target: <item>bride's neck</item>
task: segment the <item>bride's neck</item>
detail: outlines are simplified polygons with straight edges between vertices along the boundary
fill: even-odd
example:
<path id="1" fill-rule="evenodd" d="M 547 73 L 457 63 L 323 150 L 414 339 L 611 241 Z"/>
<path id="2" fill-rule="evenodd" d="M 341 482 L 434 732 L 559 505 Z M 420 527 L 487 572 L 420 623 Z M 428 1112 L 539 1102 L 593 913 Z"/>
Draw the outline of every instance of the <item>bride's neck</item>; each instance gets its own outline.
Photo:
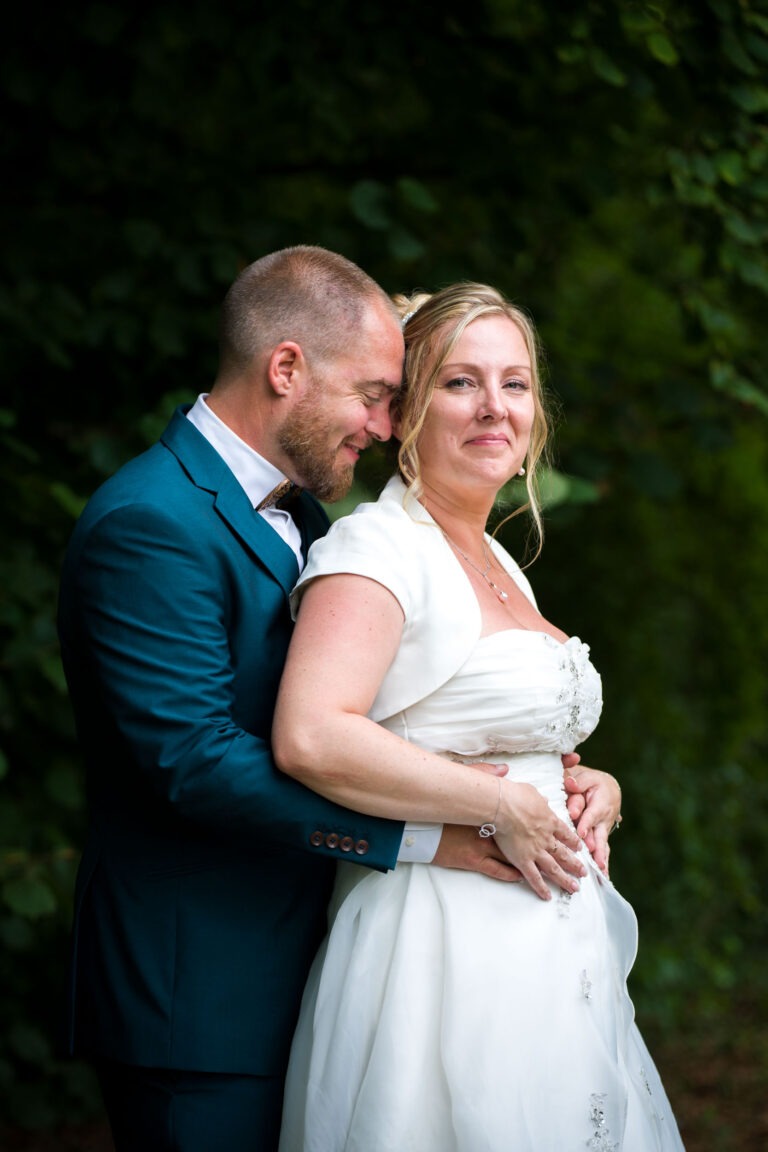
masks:
<path id="1" fill-rule="evenodd" d="M 464 493 L 459 499 L 455 494 L 449 495 L 432 488 L 424 482 L 421 497 L 421 501 L 431 516 L 446 535 L 467 552 L 475 553 L 481 551 L 484 532 L 493 504 L 485 499 L 470 500 Z"/>

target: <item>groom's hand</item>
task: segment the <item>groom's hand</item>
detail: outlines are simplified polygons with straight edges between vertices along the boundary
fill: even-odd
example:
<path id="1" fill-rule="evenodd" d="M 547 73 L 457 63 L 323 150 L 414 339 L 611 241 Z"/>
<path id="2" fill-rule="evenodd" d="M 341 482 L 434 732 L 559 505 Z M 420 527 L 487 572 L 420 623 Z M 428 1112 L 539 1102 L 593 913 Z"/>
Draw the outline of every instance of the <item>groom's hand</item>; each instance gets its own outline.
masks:
<path id="1" fill-rule="evenodd" d="M 444 825 L 438 849 L 432 863 L 441 867 L 479 872 L 497 880 L 515 883 L 522 881 L 522 875 L 501 853 L 492 837 L 485 839 L 480 836 L 477 827 L 451 825 Z"/>
<path id="2" fill-rule="evenodd" d="M 495 879 L 515 883 L 522 881 L 522 874 L 504 856 L 491 837 L 486 838 L 480 837 L 478 828 L 468 826 L 444 825 L 438 849 L 432 863 L 441 867 L 479 872 Z M 508 765 L 479 762 L 471 766 L 487 773 L 502 777 L 508 774 Z"/>

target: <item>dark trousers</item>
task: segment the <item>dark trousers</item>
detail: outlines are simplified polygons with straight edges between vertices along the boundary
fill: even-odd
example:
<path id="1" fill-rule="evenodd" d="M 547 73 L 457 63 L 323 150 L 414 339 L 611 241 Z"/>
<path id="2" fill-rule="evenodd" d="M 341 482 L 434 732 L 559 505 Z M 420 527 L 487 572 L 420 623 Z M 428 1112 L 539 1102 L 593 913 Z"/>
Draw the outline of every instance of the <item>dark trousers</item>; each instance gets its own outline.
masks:
<path id="1" fill-rule="evenodd" d="M 96 1067 L 117 1152 L 277 1152 L 282 1105 L 283 1082 L 280 1078 L 228 1075 L 136 1067 L 112 1062 L 100 1062 Z"/>

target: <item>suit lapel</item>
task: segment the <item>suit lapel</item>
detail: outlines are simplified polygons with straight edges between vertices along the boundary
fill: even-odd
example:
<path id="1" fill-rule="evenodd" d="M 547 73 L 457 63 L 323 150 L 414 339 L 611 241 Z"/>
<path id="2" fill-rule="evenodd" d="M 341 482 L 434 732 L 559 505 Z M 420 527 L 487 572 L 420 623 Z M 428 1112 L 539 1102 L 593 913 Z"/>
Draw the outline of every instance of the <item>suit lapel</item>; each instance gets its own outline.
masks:
<path id="1" fill-rule="evenodd" d="M 195 486 L 212 494 L 216 511 L 261 566 L 270 572 L 288 594 L 298 578 L 299 566 L 293 551 L 253 508 L 245 492 L 227 465 L 205 438 L 186 418 L 187 406 L 177 409 L 161 440 L 176 457 Z"/>
<path id="2" fill-rule="evenodd" d="M 255 510 L 237 481 L 232 476 L 232 485 L 223 485 L 215 496 L 215 509 L 249 549 L 253 552 L 260 563 L 267 568 L 289 594 L 299 576 L 299 565 L 293 550 Z"/>

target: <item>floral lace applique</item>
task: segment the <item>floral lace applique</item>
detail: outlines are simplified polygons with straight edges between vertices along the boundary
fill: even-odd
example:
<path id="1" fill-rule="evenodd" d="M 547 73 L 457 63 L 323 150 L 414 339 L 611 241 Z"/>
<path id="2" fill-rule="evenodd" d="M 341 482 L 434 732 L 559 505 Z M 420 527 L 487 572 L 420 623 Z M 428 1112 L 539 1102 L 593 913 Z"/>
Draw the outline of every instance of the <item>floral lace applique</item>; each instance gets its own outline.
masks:
<path id="1" fill-rule="evenodd" d="M 549 640 L 559 648 L 559 667 L 564 677 L 565 684 L 556 697 L 557 704 L 564 706 L 559 716 L 547 725 L 548 731 L 557 736 L 563 747 L 572 747 L 582 739 L 585 732 L 591 731 L 601 711 L 602 699 L 599 690 L 599 680 L 596 686 L 594 673 L 589 664 L 589 646 L 581 643 L 562 645 L 552 638 L 545 635 L 545 640 Z"/>

